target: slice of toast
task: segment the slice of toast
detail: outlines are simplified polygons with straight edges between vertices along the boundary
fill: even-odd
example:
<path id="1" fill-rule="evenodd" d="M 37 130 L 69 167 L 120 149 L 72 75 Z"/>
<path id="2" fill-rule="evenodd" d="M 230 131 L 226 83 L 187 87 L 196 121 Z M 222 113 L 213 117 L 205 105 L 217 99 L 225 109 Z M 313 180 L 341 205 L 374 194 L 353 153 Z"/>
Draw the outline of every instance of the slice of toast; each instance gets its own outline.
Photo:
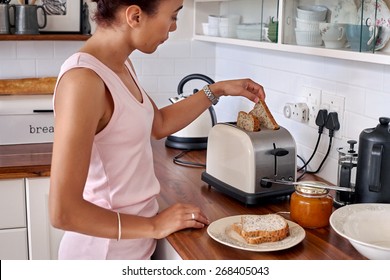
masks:
<path id="1" fill-rule="evenodd" d="M 252 244 L 258 244 L 266 242 L 274 242 L 282 240 L 289 235 L 289 227 L 287 222 L 282 216 L 275 214 L 269 214 L 267 215 L 246 215 L 241 217 L 241 222 L 232 225 L 232 229 L 241 235 L 245 239 L 247 243 Z"/>
<path id="2" fill-rule="evenodd" d="M 260 126 L 263 127 L 274 130 L 281 128 L 275 120 L 264 100 L 260 100 L 249 113 L 255 115 L 260 121 Z"/>
<path id="3" fill-rule="evenodd" d="M 247 131 L 253 132 L 256 131 L 260 131 L 260 121 L 257 117 L 250 113 L 247 113 L 243 111 L 241 111 L 238 113 L 237 122 L 237 126 Z"/>

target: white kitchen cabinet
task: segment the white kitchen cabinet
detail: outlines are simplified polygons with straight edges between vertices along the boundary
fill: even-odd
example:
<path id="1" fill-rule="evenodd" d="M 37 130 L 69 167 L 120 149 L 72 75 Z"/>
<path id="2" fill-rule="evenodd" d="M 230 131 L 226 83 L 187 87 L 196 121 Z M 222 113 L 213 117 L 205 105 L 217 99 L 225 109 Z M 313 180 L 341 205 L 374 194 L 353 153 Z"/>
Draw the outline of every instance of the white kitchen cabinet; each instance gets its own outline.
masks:
<path id="1" fill-rule="evenodd" d="M 166 238 L 162 238 L 164 239 L 159 239 L 157 242 L 156 249 L 152 257 L 152 260 L 182 260 L 181 256 L 178 253 L 169 242 Z"/>
<path id="2" fill-rule="evenodd" d="M 300 5 L 326 5 L 329 9 L 327 20 L 329 23 L 332 13 L 338 13 L 350 16 L 351 21 L 356 13 L 356 24 L 367 24 L 381 26 L 381 32 L 378 39 L 387 41 L 390 37 L 390 0 L 367 0 L 363 1 L 359 0 L 194 0 L 194 27 L 193 38 L 197 40 L 234 45 L 289 52 L 366 62 L 390 65 L 390 43 L 382 44 L 382 46 L 371 51 L 353 51 L 347 46 L 341 49 L 332 49 L 321 46 L 307 46 L 297 45 L 295 36 L 296 20 L 297 15 L 296 8 Z M 203 23 L 208 23 L 208 15 L 214 15 L 224 17 L 237 14 L 241 16 L 241 23 L 248 24 L 253 23 L 268 24 L 271 18 L 278 22 L 278 27 L 277 42 L 269 42 L 261 37 L 257 40 L 240 39 L 235 36 L 221 37 L 219 33 L 217 36 L 204 35 Z M 352 3 L 354 3 L 353 11 L 349 12 Z"/>
<path id="3" fill-rule="evenodd" d="M 0 229 L 9 228 L 22 228 L 26 227 L 25 198 L 24 183 L 23 179 L 9 179 L 5 180 L 0 180 Z"/>
<path id="4" fill-rule="evenodd" d="M 29 178 L 25 179 L 27 210 L 27 224 L 28 230 L 29 252 L 29 259 L 38 260 L 36 259 L 42 260 L 57 259 L 58 247 L 64 231 L 55 228 L 50 225 L 49 214 L 48 201 L 50 181 L 49 177 L 45 177 L 43 178 Z"/>
<path id="5" fill-rule="evenodd" d="M 10 260 L 19 259 L 28 259 L 27 239 L 26 216 L 26 209 L 25 198 L 24 183 L 23 179 L 8 179 L 6 180 L 0 180 L 0 259 L 12 259 Z"/>
<path id="6" fill-rule="evenodd" d="M 28 260 L 27 233 L 27 228 L 17 228 L 15 229 L 4 229 L 0 230 L 0 260 Z"/>

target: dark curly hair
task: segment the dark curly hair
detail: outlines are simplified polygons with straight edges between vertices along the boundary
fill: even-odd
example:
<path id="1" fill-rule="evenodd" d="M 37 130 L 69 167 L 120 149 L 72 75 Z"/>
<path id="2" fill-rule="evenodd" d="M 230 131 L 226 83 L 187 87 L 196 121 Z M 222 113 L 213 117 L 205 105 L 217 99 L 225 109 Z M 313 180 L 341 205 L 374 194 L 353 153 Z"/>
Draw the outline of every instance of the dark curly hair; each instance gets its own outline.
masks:
<path id="1" fill-rule="evenodd" d="M 142 10 L 142 11 L 149 15 L 156 14 L 158 6 L 162 0 L 92 0 L 92 2 L 96 2 L 97 6 L 96 11 L 93 18 L 98 24 L 110 25 L 115 19 L 115 15 L 118 9 L 123 6 L 138 5 Z"/>

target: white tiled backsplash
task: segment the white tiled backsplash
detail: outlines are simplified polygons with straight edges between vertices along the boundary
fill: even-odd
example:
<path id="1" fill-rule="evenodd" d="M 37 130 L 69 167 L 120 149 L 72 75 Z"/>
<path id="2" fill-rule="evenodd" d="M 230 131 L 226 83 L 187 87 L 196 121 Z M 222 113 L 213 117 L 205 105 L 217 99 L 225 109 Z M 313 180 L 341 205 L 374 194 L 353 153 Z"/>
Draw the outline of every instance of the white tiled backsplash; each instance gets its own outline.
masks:
<path id="1" fill-rule="evenodd" d="M 249 77 L 264 85 L 267 96 L 267 102 L 277 121 L 292 133 L 297 143 L 298 154 L 306 159 L 310 157 L 318 135 L 317 130 L 309 126 L 285 118 L 282 113 L 285 102 L 302 102 L 301 89 L 304 85 L 328 91 L 345 97 L 345 119 L 341 124 L 343 132 L 343 139 L 334 139 L 333 147 L 329 158 L 326 162 L 320 176 L 336 184 L 337 162 L 336 147 L 345 146 L 348 139 L 358 139 L 360 133 L 364 128 L 376 126 L 379 116 L 390 116 L 390 88 L 387 83 L 390 79 L 390 67 L 381 65 L 357 62 L 257 49 L 200 42 L 189 39 L 174 39 L 159 47 L 156 53 L 149 55 L 134 53 L 132 58 L 139 77 L 145 89 L 154 99 L 159 106 L 169 104 L 168 98 L 175 96 L 178 83 L 186 74 L 199 73 L 205 74 L 216 80 Z M 56 76 L 64 59 L 79 48 L 84 42 L 45 41 L 0 41 L 0 79 L 33 77 Z M 249 110 L 252 104 L 240 98 L 223 98 L 216 108 L 218 121 L 233 121 L 239 110 Z M 316 169 L 328 147 L 328 137 L 324 135 L 321 141 L 319 153 L 309 168 Z"/>

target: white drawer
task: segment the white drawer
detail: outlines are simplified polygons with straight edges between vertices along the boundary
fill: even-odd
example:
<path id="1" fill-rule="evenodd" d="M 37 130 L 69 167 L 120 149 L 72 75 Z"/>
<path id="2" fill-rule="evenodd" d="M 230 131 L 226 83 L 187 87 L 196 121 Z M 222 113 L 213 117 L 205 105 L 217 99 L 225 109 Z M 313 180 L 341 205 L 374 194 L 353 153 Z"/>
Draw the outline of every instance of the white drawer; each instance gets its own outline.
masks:
<path id="1" fill-rule="evenodd" d="M 19 228 L 21 229 L 16 229 L 0 230 L 0 260 L 28 260 L 27 233 L 27 228 Z"/>
<path id="2" fill-rule="evenodd" d="M 4 229 L 19 228 L 26 227 L 26 215 L 25 192 L 24 179 L 8 179 L 6 180 L 0 180 L 0 229 Z"/>

